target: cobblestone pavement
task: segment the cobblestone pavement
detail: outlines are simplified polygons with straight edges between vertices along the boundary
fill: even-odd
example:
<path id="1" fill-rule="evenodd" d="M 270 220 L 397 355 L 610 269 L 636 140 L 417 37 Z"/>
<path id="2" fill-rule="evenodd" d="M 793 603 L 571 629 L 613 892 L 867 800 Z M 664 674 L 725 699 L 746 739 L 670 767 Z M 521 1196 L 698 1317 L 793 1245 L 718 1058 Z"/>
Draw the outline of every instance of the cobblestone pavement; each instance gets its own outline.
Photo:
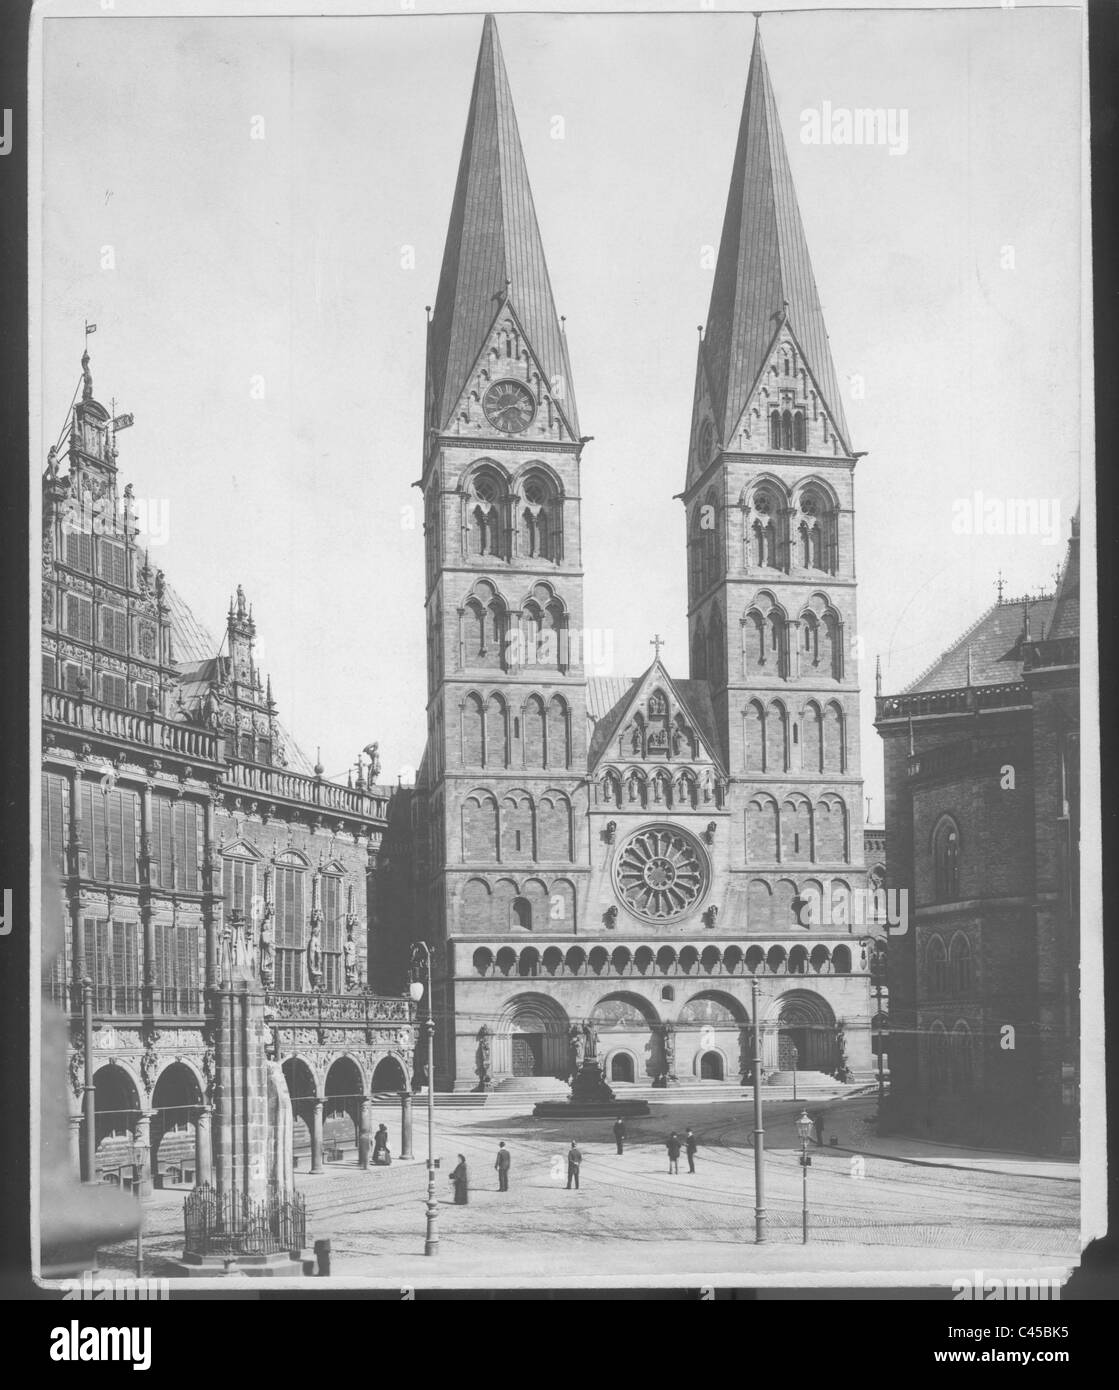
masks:
<path id="1" fill-rule="evenodd" d="M 609 1119 L 561 1123 L 481 1109 L 436 1111 L 435 1139 L 439 1261 L 423 1258 L 426 1174 L 422 1161 L 362 1172 L 352 1160 L 315 1177 L 297 1172 L 297 1182 L 308 1201 L 308 1238 L 331 1237 L 333 1278 L 386 1283 L 510 1283 L 540 1279 L 578 1283 L 605 1276 L 656 1278 L 667 1283 L 733 1282 L 733 1278 L 861 1271 L 866 1284 L 897 1270 L 923 1282 L 940 1282 L 981 1267 L 1057 1272 L 1074 1265 L 1078 1254 L 1079 1183 L 1034 1174 L 1027 1159 L 1010 1171 L 976 1171 L 812 1145 L 808 1172 L 809 1244 L 802 1245 L 802 1171 L 794 1126 L 801 1104 L 767 1103 L 765 1116 L 767 1245 L 755 1246 L 752 1105 L 742 1103 L 655 1105 L 652 1116 L 629 1120 L 626 1152 L 617 1156 Z M 159 1192 L 148 1200 L 146 1225 L 147 1272 L 160 1274 L 181 1249 L 181 1193 Z M 690 1124 L 700 1144 L 695 1174 L 669 1175 L 664 1140 Z M 872 1101 L 852 1100 L 829 1105 L 829 1134 L 839 1128 L 851 1146 L 873 1111 Z M 469 1206 L 453 1206 L 448 1176 L 460 1152 L 466 1155 L 472 1181 Z M 584 1154 L 582 1190 L 566 1190 L 564 1154 L 573 1137 Z M 492 1161 L 500 1138 L 512 1151 L 511 1191 L 499 1194 Z M 115 1247 L 101 1262 L 107 1273 L 132 1272 L 131 1247 Z M 426 1127 L 416 1111 L 415 1153 L 426 1156 Z M 398 1139 L 399 1115 L 387 1109 L 377 1116 Z"/>

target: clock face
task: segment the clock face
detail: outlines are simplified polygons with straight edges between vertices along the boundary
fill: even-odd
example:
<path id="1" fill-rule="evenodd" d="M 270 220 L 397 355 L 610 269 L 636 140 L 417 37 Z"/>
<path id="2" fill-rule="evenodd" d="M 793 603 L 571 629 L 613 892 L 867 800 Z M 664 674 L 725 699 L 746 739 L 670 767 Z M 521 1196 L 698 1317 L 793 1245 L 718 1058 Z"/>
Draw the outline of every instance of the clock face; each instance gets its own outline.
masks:
<path id="1" fill-rule="evenodd" d="M 519 381 L 505 380 L 493 383 L 484 395 L 483 406 L 486 417 L 493 426 L 505 433 L 520 433 L 531 424 L 536 412 L 536 402 L 529 388 Z"/>

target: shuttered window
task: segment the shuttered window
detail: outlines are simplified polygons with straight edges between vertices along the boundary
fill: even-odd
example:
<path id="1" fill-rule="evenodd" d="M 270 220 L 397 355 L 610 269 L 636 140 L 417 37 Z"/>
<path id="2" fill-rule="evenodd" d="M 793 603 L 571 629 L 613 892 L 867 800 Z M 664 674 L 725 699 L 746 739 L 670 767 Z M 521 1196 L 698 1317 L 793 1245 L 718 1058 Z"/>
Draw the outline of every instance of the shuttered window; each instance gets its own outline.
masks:
<path id="1" fill-rule="evenodd" d="M 194 1014 L 201 1010 L 199 951 L 201 936 L 199 927 L 194 924 L 180 924 L 176 926 L 164 923 L 155 925 L 155 979 L 162 1012 L 169 1014 Z"/>
<path id="2" fill-rule="evenodd" d="M 343 882 L 340 875 L 329 873 L 323 875 L 321 881 L 321 907 L 323 915 L 322 938 L 324 985 L 327 992 L 339 992 L 342 988 L 343 975 L 341 956 L 345 911 L 344 906 Z"/>
<path id="3" fill-rule="evenodd" d="M 57 677 L 57 663 L 54 656 L 42 653 L 42 684 L 44 689 L 56 689 Z"/>
<path id="4" fill-rule="evenodd" d="M 223 860 L 223 893 L 227 919 L 235 909 L 243 913 L 246 920 L 250 920 L 252 916 L 252 902 L 255 889 L 255 863 L 249 859 L 231 856 Z"/>
<path id="5" fill-rule="evenodd" d="M 63 670 L 64 672 L 64 688 L 67 693 L 78 694 L 78 679 L 82 672 L 82 668 L 78 665 L 71 663 L 65 663 Z"/>
<path id="6" fill-rule="evenodd" d="M 85 958 L 85 974 L 92 979 L 94 986 L 94 1008 L 100 1014 L 138 1014 L 141 1010 L 140 987 L 140 933 L 137 921 L 83 918 L 83 943 Z"/>
<path id="7" fill-rule="evenodd" d="M 80 641 L 92 642 L 92 605 L 89 599 L 69 593 L 66 597 L 66 633 Z"/>
<path id="8" fill-rule="evenodd" d="M 104 792 L 99 784 L 86 781 L 82 783 L 83 844 L 90 854 L 90 871 L 93 878 L 117 883 L 134 884 L 138 882 L 137 848 L 138 843 L 139 797 L 136 792 L 117 788 Z"/>
<path id="9" fill-rule="evenodd" d="M 304 926 L 306 918 L 305 900 L 306 874 L 302 868 L 278 865 L 275 872 L 275 907 L 278 966 L 277 976 L 282 990 L 300 991 L 303 987 Z"/>
<path id="10" fill-rule="evenodd" d="M 198 803 L 155 796 L 152 803 L 152 843 L 155 860 L 155 879 L 158 886 L 188 892 L 199 892 L 199 860 L 201 849 L 200 841 L 202 821 Z"/>
<path id="11" fill-rule="evenodd" d="M 99 544 L 100 575 L 104 579 L 118 586 L 127 587 L 127 563 L 125 545 L 104 538 Z"/>
<path id="12" fill-rule="evenodd" d="M 91 573 L 92 537 L 88 532 L 67 531 L 66 536 L 66 544 L 65 549 L 67 565 L 87 573 Z"/>
<path id="13" fill-rule="evenodd" d="M 124 611 L 110 607 L 102 606 L 100 610 L 101 620 L 101 638 L 103 646 L 115 652 L 122 653 L 127 652 L 127 616 Z"/>
<path id="14" fill-rule="evenodd" d="M 145 683 L 136 683 L 133 688 L 133 699 L 132 708 L 146 713 L 148 709 L 148 701 L 152 693 L 152 685 Z"/>
<path id="15" fill-rule="evenodd" d="M 66 850 L 69 791 L 68 779 L 56 774 L 44 773 L 42 777 L 42 852 L 44 857 L 62 873 L 66 872 Z"/>

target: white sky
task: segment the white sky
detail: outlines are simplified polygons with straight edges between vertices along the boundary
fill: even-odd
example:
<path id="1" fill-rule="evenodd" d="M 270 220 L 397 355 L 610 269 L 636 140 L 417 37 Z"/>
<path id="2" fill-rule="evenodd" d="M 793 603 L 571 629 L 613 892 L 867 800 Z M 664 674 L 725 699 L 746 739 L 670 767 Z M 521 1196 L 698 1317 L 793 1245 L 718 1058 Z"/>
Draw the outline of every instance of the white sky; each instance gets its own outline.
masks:
<path id="1" fill-rule="evenodd" d="M 135 19 L 114 11 L 44 22 L 42 373 L 43 435 L 56 437 L 78 377 L 84 318 L 99 324 L 90 342 L 96 396 L 137 418 L 120 440 L 121 478 L 170 509 L 170 540 L 152 555 L 204 623 L 220 635 L 231 590 L 240 581 L 255 608 L 263 655 L 287 727 L 337 777 L 372 738 L 381 741 L 384 781 L 419 762 L 425 727 L 423 548 L 417 506 L 424 377 L 424 306 L 434 300 L 481 28 L 481 17 Z M 887 693 L 902 688 L 993 601 L 1000 567 L 1012 594 L 1051 585 L 1078 493 L 1081 361 L 1081 12 L 1017 7 L 1004 10 L 767 15 L 764 40 L 839 378 L 863 377 L 866 397 L 845 400 L 855 449 L 860 632 L 863 638 L 863 769 L 876 821 L 882 815 L 880 744 L 872 726 L 874 654 L 881 652 Z M 687 676 L 683 487 L 698 326 L 705 319 L 712 278 L 701 253 L 719 239 L 749 58 L 753 18 L 698 10 L 683 15 L 507 15 L 498 21 L 559 312 L 565 314 L 583 432 L 595 436 L 582 457 L 586 622 L 613 631 L 616 673 L 637 675 L 650 662 L 653 631 L 665 634 L 668 669 Z M 979 489 L 989 498 L 1060 499 L 1061 540 L 955 534 L 952 504 Z M 838 106 L 906 109 L 909 151 L 800 143 L 801 111 Z M 264 117 L 265 140 L 250 140 L 253 117 Z M 265 399 L 250 396 L 254 375 L 265 378 Z"/>

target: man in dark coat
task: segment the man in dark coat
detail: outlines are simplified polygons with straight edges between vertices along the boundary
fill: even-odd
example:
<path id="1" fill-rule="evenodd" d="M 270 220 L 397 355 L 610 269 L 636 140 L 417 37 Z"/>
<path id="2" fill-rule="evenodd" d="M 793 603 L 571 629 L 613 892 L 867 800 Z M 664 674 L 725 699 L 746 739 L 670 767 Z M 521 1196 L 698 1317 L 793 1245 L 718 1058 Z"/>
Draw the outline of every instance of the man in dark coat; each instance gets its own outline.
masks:
<path id="1" fill-rule="evenodd" d="M 677 1134 L 673 1131 L 666 1145 L 668 1153 L 669 1167 L 669 1174 L 678 1174 L 678 1160 L 681 1148 L 681 1144 Z"/>
<path id="2" fill-rule="evenodd" d="M 508 1191 L 509 1181 L 509 1173 L 511 1162 L 511 1156 L 505 1145 L 504 1141 L 500 1141 L 494 1166 L 498 1173 L 499 1191 L 504 1192 Z"/>
<path id="3" fill-rule="evenodd" d="M 687 1128 L 684 1143 L 688 1166 L 688 1172 L 694 1174 L 695 1172 L 695 1156 L 697 1149 L 697 1142 L 691 1129 Z"/>
<path id="4" fill-rule="evenodd" d="M 572 1140 L 570 1146 L 567 1157 L 567 1189 L 570 1190 L 574 1181 L 574 1186 L 578 1191 L 580 1184 L 580 1168 L 583 1157 L 574 1140 Z"/>
<path id="5" fill-rule="evenodd" d="M 623 1154 L 626 1135 L 626 1128 L 622 1118 L 618 1117 L 613 1127 L 613 1131 L 617 1147 L 617 1152 L 619 1155 Z"/>
<path id="6" fill-rule="evenodd" d="M 465 1154 L 458 1154 L 459 1162 L 455 1169 L 450 1173 L 450 1180 L 454 1187 L 454 1204 L 468 1204 L 468 1174 Z"/>

